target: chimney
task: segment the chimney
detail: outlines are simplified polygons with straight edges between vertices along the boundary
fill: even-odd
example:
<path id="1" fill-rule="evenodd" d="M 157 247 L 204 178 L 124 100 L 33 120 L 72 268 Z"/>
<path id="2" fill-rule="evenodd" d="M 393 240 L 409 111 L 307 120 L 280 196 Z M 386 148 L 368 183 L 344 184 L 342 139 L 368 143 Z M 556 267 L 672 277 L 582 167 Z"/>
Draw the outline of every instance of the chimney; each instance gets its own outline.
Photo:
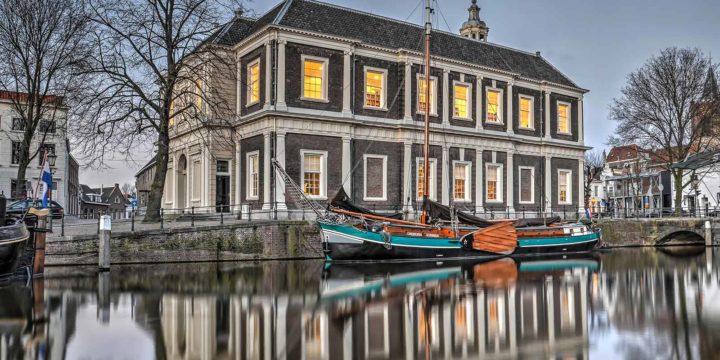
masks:
<path id="1" fill-rule="evenodd" d="M 244 13 L 244 9 L 241 7 L 239 7 L 234 10 L 235 16 L 237 18 L 238 18 L 242 17 Z"/>
<path id="2" fill-rule="evenodd" d="M 536 55 L 537 57 L 541 57 L 541 52 L 540 51 L 536 51 Z"/>

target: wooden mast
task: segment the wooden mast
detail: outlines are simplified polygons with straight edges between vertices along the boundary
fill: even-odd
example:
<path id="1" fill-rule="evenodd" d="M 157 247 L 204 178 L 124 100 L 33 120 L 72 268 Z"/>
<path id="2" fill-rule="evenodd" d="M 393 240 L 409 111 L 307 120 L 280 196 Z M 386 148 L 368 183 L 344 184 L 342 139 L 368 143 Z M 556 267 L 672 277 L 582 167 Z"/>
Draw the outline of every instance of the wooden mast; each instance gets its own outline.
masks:
<path id="1" fill-rule="evenodd" d="M 432 28 L 432 15 L 431 0 L 426 0 L 426 12 L 425 35 L 425 72 L 424 76 L 425 90 L 424 125 L 424 142 L 423 187 L 423 199 L 421 220 L 422 224 L 427 224 L 428 217 L 426 203 L 429 196 L 429 129 L 430 119 L 431 101 L 430 97 L 431 93 L 430 85 L 430 44 Z"/>

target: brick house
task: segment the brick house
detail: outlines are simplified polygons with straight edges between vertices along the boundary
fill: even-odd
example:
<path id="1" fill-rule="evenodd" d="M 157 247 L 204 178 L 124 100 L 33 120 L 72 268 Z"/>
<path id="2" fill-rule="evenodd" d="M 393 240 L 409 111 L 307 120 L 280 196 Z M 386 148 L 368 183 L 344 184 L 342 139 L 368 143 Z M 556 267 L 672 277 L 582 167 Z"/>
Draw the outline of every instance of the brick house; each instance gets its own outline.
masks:
<path id="1" fill-rule="evenodd" d="M 101 215 L 110 215 L 115 219 L 126 218 L 127 208 L 130 203 L 125 195 L 120 188 L 118 183 L 111 187 L 92 188 L 81 183 L 81 217 L 86 218 L 97 218 Z"/>
<path id="2" fill-rule="evenodd" d="M 171 131 L 170 161 L 163 202 L 165 209 L 180 209 L 192 206 L 218 211 L 221 205 L 245 204 L 257 209 L 285 211 L 296 206 L 285 198 L 284 184 L 276 179 L 270 160 L 275 158 L 311 198 L 326 202 L 342 187 L 356 203 L 382 211 L 417 210 L 421 183 L 423 111 L 427 103 L 431 111 L 430 194 L 432 199 L 470 211 L 533 212 L 547 207 L 577 209 L 585 193 L 581 177 L 585 147 L 583 132 L 583 90 L 538 53 L 530 53 L 487 42 L 489 29 L 480 18 L 478 6 L 473 3 L 460 35 L 435 30 L 432 41 L 431 98 L 425 100 L 423 68 L 423 26 L 310 0 L 286 0 L 255 20 L 239 14 L 211 38 L 211 43 L 234 60 L 236 74 L 216 74 L 201 82 L 234 103 L 234 113 L 222 115 L 233 119 L 233 144 L 205 142 L 179 125 Z"/>

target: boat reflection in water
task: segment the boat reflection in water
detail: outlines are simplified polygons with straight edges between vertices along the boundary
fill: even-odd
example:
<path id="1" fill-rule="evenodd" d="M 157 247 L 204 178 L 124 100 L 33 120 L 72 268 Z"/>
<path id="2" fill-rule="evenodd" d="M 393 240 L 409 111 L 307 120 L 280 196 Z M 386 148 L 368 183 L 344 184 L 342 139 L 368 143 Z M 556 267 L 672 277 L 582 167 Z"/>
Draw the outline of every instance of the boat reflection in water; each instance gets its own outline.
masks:
<path id="1" fill-rule="evenodd" d="M 24 358 L 72 359 L 83 358 L 181 359 L 329 359 L 561 358 L 578 359 L 717 358 L 720 353 L 720 274 L 715 251 L 666 254 L 653 250 L 620 250 L 592 257 L 537 259 L 530 261 L 499 260 L 488 262 L 423 262 L 373 265 L 325 264 L 319 261 L 205 264 L 129 267 L 116 266 L 110 274 L 73 275 L 47 276 L 39 305 L 31 306 L 26 287 L 3 293 L 0 320 L 0 360 Z"/>

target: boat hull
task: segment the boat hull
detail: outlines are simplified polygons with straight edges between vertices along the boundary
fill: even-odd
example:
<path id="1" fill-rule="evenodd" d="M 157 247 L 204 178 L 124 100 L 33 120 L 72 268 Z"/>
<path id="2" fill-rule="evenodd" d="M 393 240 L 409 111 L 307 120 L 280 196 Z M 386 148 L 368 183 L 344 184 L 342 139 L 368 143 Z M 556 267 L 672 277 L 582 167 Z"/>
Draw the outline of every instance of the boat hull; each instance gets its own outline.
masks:
<path id="1" fill-rule="evenodd" d="M 498 258 L 502 255 L 469 249 L 462 246 L 459 239 L 435 238 L 422 238 L 402 236 L 390 237 L 382 232 L 364 231 L 348 225 L 343 225 L 320 223 L 322 240 L 327 261 L 362 261 L 459 258 Z M 593 232 L 585 234 L 569 235 L 563 237 L 519 239 L 517 249 L 509 256 L 540 256 L 552 254 L 560 254 L 584 252 L 592 251 L 597 246 L 600 236 Z"/>
<path id="2" fill-rule="evenodd" d="M 29 235 L 27 228 L 22 224 L 12 226 L 0 227 L 0 277 L 4 276 L 11 275 L 15 272 L 17 264 L 22 253 L 24 252 Z"/>

